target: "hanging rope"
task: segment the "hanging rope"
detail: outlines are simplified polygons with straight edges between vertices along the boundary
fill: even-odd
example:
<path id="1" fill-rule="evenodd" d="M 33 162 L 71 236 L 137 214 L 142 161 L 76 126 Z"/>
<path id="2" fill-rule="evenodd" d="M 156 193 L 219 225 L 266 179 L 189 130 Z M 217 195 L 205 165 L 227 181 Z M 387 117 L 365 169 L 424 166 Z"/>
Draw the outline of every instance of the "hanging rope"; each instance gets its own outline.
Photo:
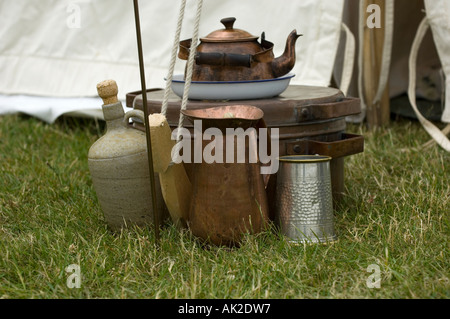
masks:
<path id="1" fill-rule="evenodd" d="M 161 109 L 161 114 L 165 116 L 167 112 L 170 89 L 172 83 L 174 70 L 176 62 L 177 55 L 180 37 L 185 10 L 186 4 L 186 0 L 182 0 L 181 3 L 179 15 L 178 19 L 176 32 L 172 49 L 170 64 L 167 79 L 162 106 Z"/>
<path id="2" fill-rule="evenodd" d="M 189 92 L 192 81 L 193 66 L 194 64 L 196 51 L 198 44 L 199 27 L 201 18 L 201 13 L 203 4 L 203 0 L 198 0 L 197 4 L 197 8 L 195 21 L 193 34 L 191 44 L 188 61 L 186 74 L 185 79 L 185 83 L 182 102 L 181 106 L 181 110 L 186 110 L 187 104 L 188 102 Z M 182 127 L 185 119 L 184 115 L 180 112 L 177 134 L 177 142 L 172 153 L 173 162 L 179 163 L 179 155 L 181 148 Z M 178 46 L 178 40 L 177 43 Z"/>
<path id="3" fill-rule="evenodd" d="M 172 49 L 168 74 L 166 80 L 166 87 L 165 87 L 163 100 L 161 108 L 161 114 L 166 116 L 173 77 L 177 56 L 182 26 L 186 8 L 186 0 L 181 0 L 181 4 L 178 17 L 177 26 Z M 181 105 L 181 110 L 186 110 L 188 101 L 189 93 L 192 81 L 193 66 L 195 59 L 196 50 L 198 45 L 199 29 L 203 4 L 203 0 L 197 0 L 197 7 L 194 28 L 188 61 L 187 64 L 187 69 L 185 77 L 185 83 L 182 102 Z M 172 152 L 172 156 L 173 162 L 179 162 L 179 153 L 181 149 L 181 129 L 185 120 L 184 115 L 180 112 L 177 134 L 177 142 Z M 142 94 L 138 94 L 134 99 L 132 105 L 134 110 L 136 104 L 139 99 L 142 99 Z"/>

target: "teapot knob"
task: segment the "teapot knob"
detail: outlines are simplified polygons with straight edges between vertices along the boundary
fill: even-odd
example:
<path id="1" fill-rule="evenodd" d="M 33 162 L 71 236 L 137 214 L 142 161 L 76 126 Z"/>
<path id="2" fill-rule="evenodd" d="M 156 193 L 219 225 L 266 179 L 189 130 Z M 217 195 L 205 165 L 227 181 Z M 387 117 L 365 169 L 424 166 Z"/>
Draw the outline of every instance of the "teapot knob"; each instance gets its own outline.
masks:
<path id="1" fill-rule="evenodd" d="M 225 27 L 228 31 L 229 30 L 233 29 L 233 26 L 236 20 L 236 18 L 232 17 L 228 17 L 230 18 L 225 18 L 220 21 Z"/>

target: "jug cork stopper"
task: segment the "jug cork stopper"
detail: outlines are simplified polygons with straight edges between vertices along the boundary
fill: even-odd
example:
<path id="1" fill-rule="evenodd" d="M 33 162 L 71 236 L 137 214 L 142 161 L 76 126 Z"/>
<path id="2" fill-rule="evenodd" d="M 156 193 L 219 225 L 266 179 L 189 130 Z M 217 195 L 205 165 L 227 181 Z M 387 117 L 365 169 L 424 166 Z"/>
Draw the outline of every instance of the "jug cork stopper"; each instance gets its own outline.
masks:
<path id="1" fill-rule="evenodd" d="M 99 96 L 103 99 L 104 105 L 106 105 L 113 104 L 118 102 L 117 93 L 118 95 L 118 87 L 115 81 L 113 80 L 106 80 L 97 84 L 97 89 Z"/>

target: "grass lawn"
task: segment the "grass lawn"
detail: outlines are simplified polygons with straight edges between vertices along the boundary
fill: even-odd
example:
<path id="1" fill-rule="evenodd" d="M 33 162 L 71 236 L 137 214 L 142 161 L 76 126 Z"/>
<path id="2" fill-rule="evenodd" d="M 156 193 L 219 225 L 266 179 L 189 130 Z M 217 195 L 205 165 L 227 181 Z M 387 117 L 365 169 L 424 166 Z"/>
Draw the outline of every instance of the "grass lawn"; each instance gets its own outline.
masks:
<path id="1" fill-rule="evenodd" d="M 114 235 L 107 228 L 92 185 L 87 163 L 87 154 L 90 146 L 103 134 L 104 124 L 89 120 L 62 118 L 51 126 L 28 116 L 10 115 L 0 118 L 0 298 L 256 298 L 285 299 L 308 298 L 429 298 L 446 299 L 450 297 L 449 215 L 450 211 L 450 155 L 436 146 L 424 150 L 419 147 L 430 139 L 419 123 L 406 120 L 393 121 L 390 128 L 371 132 L 360 126 L 350 125 L 347 132 L 365 135 L 366 140 L 365 153 L 346 158 L 345 169 L 346 195 L 335 212 L 336 231 L 340 241 L 331 245 L 292 246 L 281 236 L 274 231 L 247 237 L 240 249 L 211 248 L 206 249 L 186 231 L 179 232 L 170 225 L 162 228 L 160 248 L 155 248 L 153 228 L 133 228 Z M 71 264 L 80 265 L 81 287 L 71 289 L 66 285 L 70 274 L 66 269 Z M 369 289 L 366 281 L 372 282 L 371 264 L 380 269 L 380 288 Z"/>

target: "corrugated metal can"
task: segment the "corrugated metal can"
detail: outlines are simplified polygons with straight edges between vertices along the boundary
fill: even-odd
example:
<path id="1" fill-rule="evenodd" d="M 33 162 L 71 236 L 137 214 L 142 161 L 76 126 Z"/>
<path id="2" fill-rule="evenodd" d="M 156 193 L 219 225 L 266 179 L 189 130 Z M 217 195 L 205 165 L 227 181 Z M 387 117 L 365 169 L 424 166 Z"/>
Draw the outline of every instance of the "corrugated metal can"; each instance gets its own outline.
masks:
<path id="1" fill-rule="evenodd" d="M 280 158 L 280 166 L 278 174 L 276 192 L 276 201 L 275 218 L 283 234 L 293 243 L 329 243 L 337 240 L 334 227 L 334 220 L 330 165 L 331 158 L 326 156 L 321 156 L 286 156 Z"/>

